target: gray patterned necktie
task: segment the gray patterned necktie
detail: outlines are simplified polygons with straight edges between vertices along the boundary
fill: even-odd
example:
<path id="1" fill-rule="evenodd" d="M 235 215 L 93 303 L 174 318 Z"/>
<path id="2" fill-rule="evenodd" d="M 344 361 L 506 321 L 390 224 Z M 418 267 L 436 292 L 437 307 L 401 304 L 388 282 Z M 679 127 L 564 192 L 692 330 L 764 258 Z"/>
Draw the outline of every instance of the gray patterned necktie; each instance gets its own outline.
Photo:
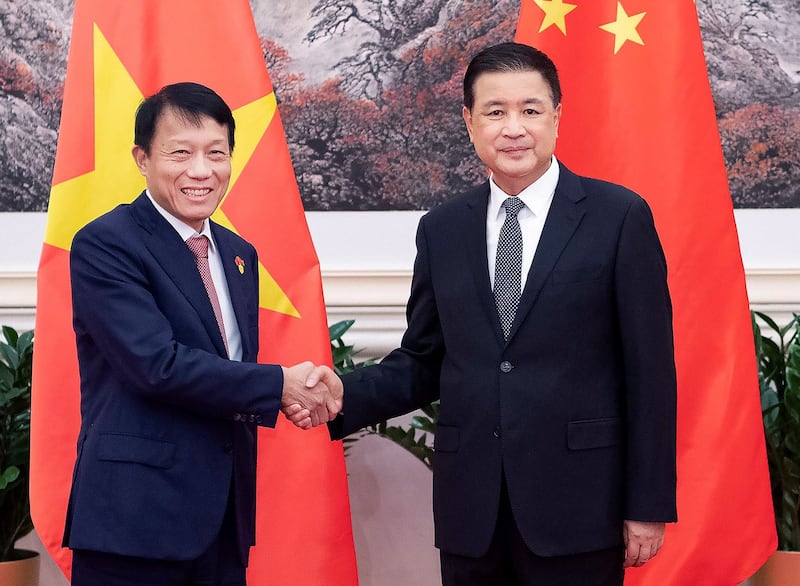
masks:
<path id="1" fill-rule="evenodd" d="M 514 319 L 521 294 L 521 277 L 523 244 L 522 235 L 517 215 L 525 205 L 517 196 L 508 198 L 502 203 L 507 213 L 499 235 L 496 258 L 494 286 L 494 294 L 501 324 L 505 338 L 507 339 Z"/>

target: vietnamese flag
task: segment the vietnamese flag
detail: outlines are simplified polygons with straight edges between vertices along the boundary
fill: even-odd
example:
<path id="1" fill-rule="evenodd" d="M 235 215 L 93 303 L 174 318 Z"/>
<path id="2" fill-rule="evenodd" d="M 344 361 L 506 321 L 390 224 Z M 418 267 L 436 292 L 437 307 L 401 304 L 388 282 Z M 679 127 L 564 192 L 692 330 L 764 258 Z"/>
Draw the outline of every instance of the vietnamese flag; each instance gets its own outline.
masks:
<path id="1" fill-rule="evenodd" d="M 670 287 L 674 308 L 674 327 L 678 381 L 678 524 L 668 525 L 664 547 L 652 562 L 626 572 L 626 584 L 677 585 L 731 585 L 741 583 L 757 570 L 777 546 L 761 416 L 755 356 L 744 274 L 694 1 L 690 0 L 571 0 L 522 0 L 516 39 L 545 51 L 559 68 L 564 98 L 556 155 L 576 172 L 622 184 L 641 194 L 651 206 L 668 261 Z"/>
<path id="2" fill-rule="evenodd" d="M 72 331 L 68 257 L 73 234 L 93 218 L 137 196 L 145 186 L 131 156 L 134 114 L 140 101 L 166 84 L 192 80 L 216 90 L 233 109 L 237 127 L 230 189 L 213 218 L 255 244 L 259 254 L 260 289 L 261 361 L 289 365 L 305 360 L 330 364 L 331 357 L 319 267 L 306 222 L 272 88 L 247 0 L 138 0 L 134 2 L 76 0 L 61 123 L 45 238 L 39 268 L 31 443 L 31 499 L 33 520 L 40 537 L 67 576 L 70 572 L 70 552 L 60 548 L 79 427 L 79 384 L 74 335 Z M 342 444 L 331 442 L 325 427 L 302 433 L 281 417 L 276 429 L 261 429 L 257 497 L 257 546 L 251 551 L 249 577 L 254 584 L 357 584 L 357 576 Z"/>

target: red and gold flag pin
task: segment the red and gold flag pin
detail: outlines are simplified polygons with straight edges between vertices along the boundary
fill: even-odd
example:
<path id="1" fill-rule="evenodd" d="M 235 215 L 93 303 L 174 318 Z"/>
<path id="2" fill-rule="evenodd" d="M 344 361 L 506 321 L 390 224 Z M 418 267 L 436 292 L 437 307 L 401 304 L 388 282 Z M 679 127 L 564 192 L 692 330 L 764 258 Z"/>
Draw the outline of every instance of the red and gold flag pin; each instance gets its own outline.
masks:
<path id="1" fill-rule="evenodd" d="M 237 256 L 235 258 L 235 263 L 237 266 L 240 273 L 240 274 L 244 274 L 245 268 L 245 264 L 241 257 Z"/>

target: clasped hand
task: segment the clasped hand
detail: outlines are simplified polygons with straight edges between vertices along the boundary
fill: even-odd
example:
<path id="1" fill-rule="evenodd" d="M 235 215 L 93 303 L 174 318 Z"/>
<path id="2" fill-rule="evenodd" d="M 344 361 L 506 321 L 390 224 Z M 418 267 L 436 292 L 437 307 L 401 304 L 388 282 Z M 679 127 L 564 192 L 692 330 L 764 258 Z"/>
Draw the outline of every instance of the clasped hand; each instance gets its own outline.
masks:
<path id="1" fill-rule="evenodd" d="M 293 424 L 302 429 L 309 429 L 332 420 L 338 415 L 342 408 L 343 398 L 343 385 L 338 376 L 328 366 L 316 366 L 311 362 L 305 362 L 289 367 L 283 367 L 284 383 L 281 404 L 281 409 L 284 414 Z"/>

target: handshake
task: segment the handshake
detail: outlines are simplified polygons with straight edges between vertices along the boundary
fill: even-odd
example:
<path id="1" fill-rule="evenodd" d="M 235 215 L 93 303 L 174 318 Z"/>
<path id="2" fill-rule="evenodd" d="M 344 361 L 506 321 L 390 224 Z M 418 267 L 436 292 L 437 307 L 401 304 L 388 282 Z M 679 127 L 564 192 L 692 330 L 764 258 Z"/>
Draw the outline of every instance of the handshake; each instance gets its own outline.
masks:
<path id="1" fill-rule="evenodd" d="M 342 409 L 343 399 L 343 385 L 339 377 L 327 366 L 316 366 L 310 362 L 304 362 L 290 367 L 283 367 L 284 382 L 281 403 L 281 410 L 284 414 L 293 424 L 302 429 L 309 429 L 334 419 Z"/>

